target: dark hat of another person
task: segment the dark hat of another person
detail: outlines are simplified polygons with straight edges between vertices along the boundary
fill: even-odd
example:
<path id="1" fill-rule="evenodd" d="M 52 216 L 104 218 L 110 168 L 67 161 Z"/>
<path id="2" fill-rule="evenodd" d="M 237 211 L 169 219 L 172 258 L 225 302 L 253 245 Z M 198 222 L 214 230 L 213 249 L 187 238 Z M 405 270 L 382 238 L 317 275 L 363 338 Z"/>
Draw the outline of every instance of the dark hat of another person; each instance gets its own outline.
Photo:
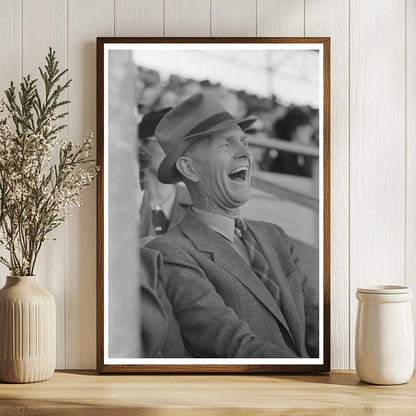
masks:
<path id="1" fill-rule="evenodd" d="M 180 103 L 165 115 L 156 128 L 155 135 L 166 155 L 159 166 L 158 173 L 158 178 L 162 183 L 171 184 L 181 181 L 180 175 L 176 168 L 176 162 L 184 153 L 189 146 L 196 140 L 237 125 L 244 131 L 250 127 L 257 119 L 256 117 L 249 117 L 237 119 L 232 116 L 213 95 L 206 93 L 197 93 Z"/>
<path id="2" fill-rule="evenodd" d="M 157 126 L 160 121 L 166 114 L 168 112 L 173 108 L 169 107 L 161 110 L 157 111 L 150 112 L 144 115 L 139 125 L 138 132 L 139 139 L 145 139 L 150 137 L 155 134 L 155 130 Z"/>
<path id="3" fill-rule="evenodd" d="M 293 132 L 295 131 L 297 127 L 306 125 L 310 124 L 310 117 L 304 109 L 300 107 L 293 107 L 288 110 L 285 116 L 276 122 L 274 126 L 276 136 L 282 140 L 291 141 Z"/>

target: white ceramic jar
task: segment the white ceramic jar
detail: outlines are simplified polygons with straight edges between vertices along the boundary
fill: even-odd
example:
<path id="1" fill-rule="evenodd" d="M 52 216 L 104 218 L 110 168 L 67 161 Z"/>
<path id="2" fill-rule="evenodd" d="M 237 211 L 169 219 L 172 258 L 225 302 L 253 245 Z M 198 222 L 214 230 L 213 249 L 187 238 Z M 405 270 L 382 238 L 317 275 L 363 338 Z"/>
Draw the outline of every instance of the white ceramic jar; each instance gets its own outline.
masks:
<path id="1" fill-rule="evenodd" d="M 361 380 L 368 383 L 385 385 L 400 384 L 408 382 L 412 376 L 414 365 L 414 334 L 411 302 L 413 295 L 410 288 L 402 286 L 375 286 L 366 288 L 358 288 L 356 295 L 359 302 L 357 318 L 355 346 L 355 359 L 357 374 Z"/>

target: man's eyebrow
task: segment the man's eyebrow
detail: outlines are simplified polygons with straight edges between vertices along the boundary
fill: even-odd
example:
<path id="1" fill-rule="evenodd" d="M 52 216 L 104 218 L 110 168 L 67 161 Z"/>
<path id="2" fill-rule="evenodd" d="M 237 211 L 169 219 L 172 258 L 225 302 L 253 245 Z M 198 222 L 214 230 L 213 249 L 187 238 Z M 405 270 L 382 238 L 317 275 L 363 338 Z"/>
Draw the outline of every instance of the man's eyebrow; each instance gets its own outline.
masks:
<path id="1" fill-rule="evenodd" d="M 234 138 L 237 135 L 232 134 L 227 136 L 222 137 L 218 137 L 214 139 L 214 141 L 227 140 Z M 242 134 L 235 138 L 242 140 L 240 139 L 245 139 L 248 137 L 244 134 Z"/>

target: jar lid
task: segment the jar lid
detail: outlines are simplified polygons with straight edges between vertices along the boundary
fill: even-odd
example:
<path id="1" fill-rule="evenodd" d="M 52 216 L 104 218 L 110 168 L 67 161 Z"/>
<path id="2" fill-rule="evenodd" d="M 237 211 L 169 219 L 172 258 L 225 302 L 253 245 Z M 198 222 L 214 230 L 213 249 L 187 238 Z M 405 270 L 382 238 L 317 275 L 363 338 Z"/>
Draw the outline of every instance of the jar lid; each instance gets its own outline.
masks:
<path id="1" fill-rule="evenodd" d="M 383 294 L 401 294 L 410 293 L 411 291 L 410 287 L 405 286 L 393 285 L 373 285 L 375 286 L 362 287 L 358 287 L 357 290 L 358 293 Z"/>

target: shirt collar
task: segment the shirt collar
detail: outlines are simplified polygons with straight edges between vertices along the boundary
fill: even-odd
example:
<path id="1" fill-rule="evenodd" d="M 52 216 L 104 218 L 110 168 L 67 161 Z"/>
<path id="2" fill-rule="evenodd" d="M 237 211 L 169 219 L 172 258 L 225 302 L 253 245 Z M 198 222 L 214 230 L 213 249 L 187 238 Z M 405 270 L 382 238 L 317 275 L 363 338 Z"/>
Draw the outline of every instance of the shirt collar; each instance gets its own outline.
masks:
<path id="1" fill-rule="evenodd" d="M 173 191 L 167 200 L 161 205 L 159 207 L 163 212 L 167 219 L 170 219 L 172 212 L 175 200 L 176 194 L 176 189 L 175 187 Z M 156 206 L 152 204 L 151 207 L 151 208 L 155 210 Z"/>
<path id="2" fill-rule="evenodd" d="M 231 242 L 234 242 L 235 225 L 234 218 L 208 212 L 200 210 L 192 206 L 192 210 L 199 220 L 200 220 L 209 226 L 215 231 L 223 236 Z"/>

